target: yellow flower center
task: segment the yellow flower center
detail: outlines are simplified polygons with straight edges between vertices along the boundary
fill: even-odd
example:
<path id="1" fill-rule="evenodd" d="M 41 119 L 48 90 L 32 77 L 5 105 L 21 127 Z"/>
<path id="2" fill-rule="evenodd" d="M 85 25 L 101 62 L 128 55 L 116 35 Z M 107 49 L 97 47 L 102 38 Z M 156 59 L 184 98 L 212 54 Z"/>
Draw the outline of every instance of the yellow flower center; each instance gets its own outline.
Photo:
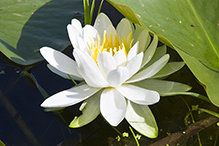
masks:
<path id="1" fill-rule="evenodd" d="M 107 35 L 105 30 L 104 32 L 103 38 L 102 40 L 102 44 L 100 44 L 100 38 L 98 34 L 97 38 L 98 36 L 98 39 L 95 43 L 90 37 L 91 42 L 91 46 L 90 50 L 91 56 L 95 61 L 97 64 L 97 57 L 100 53 L 105 52 L 109 52 L 112 56 L 117 52 L 120 50 L 123 50 L 126 55 L 127 55 L 132 46 L 134 39 L 132 39 L 132 32 L 129 33 L 127 37 L 126 36 L 121 40 L 120 36 L 119 35 L 119 40 L 115 34 L 115 37 L 114 42 L 113 44 L 112 34 L 111 34 L 109 39 L 107 39 Z"/>

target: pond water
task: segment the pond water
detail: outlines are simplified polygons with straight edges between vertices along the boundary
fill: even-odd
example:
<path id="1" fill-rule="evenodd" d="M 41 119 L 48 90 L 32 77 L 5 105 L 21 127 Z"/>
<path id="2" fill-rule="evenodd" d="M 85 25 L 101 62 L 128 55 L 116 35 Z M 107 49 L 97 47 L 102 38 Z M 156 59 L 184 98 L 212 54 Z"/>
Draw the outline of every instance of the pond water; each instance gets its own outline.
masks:
<path id="1" fill-rule="evenodd" d="M 72 129 L 68 128 L 68 125 L 75 116 L 81 114 L 78 110 L 80 104 L 69 107 L 62 111 L 52 113 L 46 112 L 40 106 L 44 98 L 37 88 L 34 82 L 28 77 L 23 75 L 25 67 L 17 65 L 9 60 L 0 53 L 0 112 L 1 119 L 0 122 L 0 139 L 8 146 L 35 146 L 33 145 L 48 146 L 60 145 L 73 146 L 79 145 L 88 146 L 93 146 L 136 145 L 125 120 L 116 128 L 121 132 L 128 132 L 130 137 L 119 140 L 118 142 L 118 133 L 100 116 L 94 121 L 88 125 L 77 129 Z M 171 134 L 172 133 L 185 130 L 186 126 L 184 122 L 184 119 L 189 110 L 186 104 L 191 108 L 192 105 L 198 105 L 201 107 L 216 111 L 217 111 L 217 108 L 210 104 L 197 98 L 186 96 L 174 96 L 172 97 L 165 97 L 161 98 L 160 102 L 150 107 L 156 118 L 159 129 L 159 136 L 155 139 L 150 139 L 142 136 L 139 141 L 141 146 L 146 146 L 155 142 Z M 46 92 L 50 95 L 71 87 L 73 83 L 54 74 L 46 67 L 47 62 L 43 61 L 36 64 L 28 71 L 33 78 L 44 88 Z M 166 79 L 181 82 L 192 86 L 193 87 L 192 91 L 205 95 L 205 91 L 186 66 L 181 70 Z M 214 124 L 200 133 L 201 141 L 203 145 L 214 145 L 217 138 L 218 127 Z M 115 26 L 123 16 L 106 2 L 104 2 L 102 10 L 112 19 Z M 201 120 L 210 116 L 203 113 L 193 112 L 195 121 Z M 180 61 L 181 59 L 174 50 L 168 49 L 168 51 L 171 55 L 171 61 Z M 196 135 L 187 140 L 187 145 L 198 146 L 198 140 Z M 63 52 L 71 56 L 72 48 L 69 47 Z M 188 118 L 187 124 L 193 123 L 192 122 L 191 118 Z"/>

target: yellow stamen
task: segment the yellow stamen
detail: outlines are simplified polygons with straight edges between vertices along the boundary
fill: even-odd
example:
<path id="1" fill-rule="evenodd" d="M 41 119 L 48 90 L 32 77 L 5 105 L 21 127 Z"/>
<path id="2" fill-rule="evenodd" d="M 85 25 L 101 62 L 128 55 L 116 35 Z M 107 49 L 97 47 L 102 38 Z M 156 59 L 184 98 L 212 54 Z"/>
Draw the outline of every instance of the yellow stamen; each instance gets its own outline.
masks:
<path id="1" fill-rule="evenodd" d="M 115 36 L 114 45 L 114 47 L 118 47 L 119 45 L 118 39 L 116 34 Z"/>
<path id="2" fill-rule="evenodd" d="M 113 47 L 113 43 L 112 34 L 110 34 L 110 39 L 108 41 L 107 46 L 108 48 L 112 48 Z"/>
<path id="3" fill-rule="evenodd" d="M 90 54 L 91 56 L 95 61 L 97 64 L 97 56 L 102 52 L 109 52 L 112 56 L 117 52 L 120 50 L 123 50 L 127 57 L 127 55 L 132 46 L 134 39 L 132 39 L 132 32 L 129 33 L 127 37 L 126 35 L 122 40 L 120 36 L 119 35 L 119 40 L 116 34 L 113 41 L 113 39 L 112 33 L 111 35 L 110 33 L 110 37 L 108 41 L 107 37 L 107 34 L 105 30 L 103 36 L 102 41 L 102 45 L 100 41 L 100 37 L 98 34 L 97 39 L 96 43 L 95 41 L 94 43 L 92 38 L 90 38 L 91 43 L 90 50 Z"/>

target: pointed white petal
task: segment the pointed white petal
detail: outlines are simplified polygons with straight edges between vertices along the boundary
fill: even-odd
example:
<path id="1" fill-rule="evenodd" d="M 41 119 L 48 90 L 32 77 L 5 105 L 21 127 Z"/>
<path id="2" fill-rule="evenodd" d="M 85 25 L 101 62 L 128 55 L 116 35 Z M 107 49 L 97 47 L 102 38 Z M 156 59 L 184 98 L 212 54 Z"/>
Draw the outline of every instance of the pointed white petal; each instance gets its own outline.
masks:
<path id="1" fill-rule="evenodd" d="M 117 36 L 117 33 L 113 25 L 109 25 L 106 30 L 107 38 L 108 39 L 110 39 L 111 34 L 112 36 L 113 43 L 114 45 L 115 36 Z"/>
<path id="2" fill-rule="evenodd" d="M 138 42 L 137 41 L 137 39 L 139 36 L 145 29 L 138 24 L 135 24 L 135 28 L 133 32 L 134 43 Z"/>
<path id="3" fill-rule="evenodd" d="M 139 46 L 138 53 L 143 52 L 141 51 L 145 51 L 145 50 L 148 46 L 150 43 L 151 38 L 149 34 L 148 30 L 144 29 L 139 35 L 136 41 L 139 41 Z"/>
<path id="4" fill-rule="evenodd" d="M 105 31 L 108 27 L 108 26 L 112 25 L 111 21 L 110 20 L 104 13 L 100 13 L 97 17 L 94 24 L 94 29 L 95 27 L 98 32 L 100 36 L 100 38 L 103 38 L 104 29 Z"/>
<path id="5" fill-rule="evenodd" d="M 47 47 L 44 47 L 40 49 L 40 52 L 42 55 L 47 61 L 47 62 L 55 68 L 59 70 L 64 73 L 71 75 L 78 76 L 76 77 L 81 77 L 81 76 L 78 72 L 76 68 L 77 66 L 74 60 L 70 58 L 64 54 L 51 48 Z"/>
<path id="6" fill-rule="evenodd" d="M 101 95 L 100 104 L 100 109 L 101 113 L 106 120 L 113 126 L 117 126 L 124 118 L 126 111 L 126 101 L 124 97 L 116 90 L 112 88 L 107 88 L 106 90 L 105 88 Z"/>
<path id="7" fill-rule="evenodd" d="M 70 79 L 68 75 L 69 74 L 64 73 L 50 65 L 51 64 L 47 64 L 47 67 L 54 73 L 64 78 L 69 79 Z M 72 75 L 70 75 L 72 79 L 80 81 L 84 80 L 82 79 L 84 78 L 80 78 L 76 76 Z"/>
<path id="8" fill-rule="evenodd" d="M 72 19 L 71 24 L 73 26 L 80 32 L 82 31 L 82 26 L 80 21 L 76 19 Z"/>
<path id="9" fill-rule="evenodd" d="M 88 84 L 84 84 L 77 87 L 76 86 L 70 89 L 62 91 L 58 93 L 51 96 L 44 101 L 41 105 L 42 107 L 49 108 L 57 108 L 70 106 L 78 103 L 86 99 L 101 89 L 102 88 L 93 88 L 87 85 Z"/>
<path id="10" fill-rule="evenodd" d="M 126 116 L 125 117 L 129 124 L 136 130 L 140 133 L 150 138 L 156 138 L 158 135 L 158 128 L 154 117 L 153 114 L 150 109 L 147 105 L 139 105 L 134 103 L 130 101 L 128 101 Z"/>
<path id="11" fill-rule="evenodd" d="M 128 35 L 132 30 L 132 25 L 128 19 L 124 18 L 119 22 L 119 23 L 116 28 L 116 29 L 118 36 L 120 36 L 122 40 L 125 36 L 126 38 Z"/>
<path id="12" fill-rule="evenodd" d="M 139 42 L 136 42 L 130 50 L 128 54 L 128 61 L 129 61 L 138 54 Z"/>
<path id="13" fill-rule="evenodd" d="M 78 128 L 83 126 L 89 123 L 95 119 L 100 113 L 100 93 L 103 93 L 100 91 L 98 92 L 90 97 L 91 98 L 86 99 L 82 104 L 80 108 L 81 112 L 82 110 L 82 116 L 81 114 L 78 118 L 77 115 L 72 121 L 69 126 L 69 127 L 74 128 Z M 81 110 L 82 105 L 83 107 Z"/>
<path id="14" fill-rule="evenodd" d="M 128 71 L 127 67 L 120 66 L 120 67 L 117 68 L 117 69 L 110 71 L 108 75 L 107 76 L 107 80 L 110 85 L 110 86 L 115 87 L 119 86 L 127 80 L 129 76 L 129 69 Z"/>
<path id="15" fill-rule="evenodd" d="M 143 52 L 142 52 L 136 56 L 129 61 L 126 67 L 128 68 L 129 72 L 129 77 L 128 78 L 132 77 L 136 72 L 138 72 L 141 66 L 143 58 Z"/>
<path id="16" fill-rule="evenodd" d="M 78 47 L 76 47 L 77 43 L 75 36 L 76 38 L 76 36 L 80 36 L 81 38 L 81 32 L 78 31 L 80 30 L 76 30 L 78 29 L 73 26 L 69 24 L 67 26 L 67 30 L 69 38 L 73 47 L 76 48 Z"/>
<path id="17" fill-rule="evenodd" d="M 156 74 L 151 78 L 160 78 L 168 76 L 181 69 L 185 64 L 184 62 L 170 62 L 168 63 Z"/>
<path id="18" fill-rule="evenodd" d="M 161 96 L 176 95 L 180 93 L 185 92 L 191 89 L 191 87 L 187 85 L 180 83 L 169 81 L 154 79 L 146 79 L 148 80 L 144 80 L 139 82 L 131 83 L 134 85 L 139 87 L 144 88 L 151 90 L 157 91 L 160 95 Z"/>
<path id="19" fill-rule="evenodd" d="M 90 49 L 87 44 L 83 39 L 83 38 L 79 36 L 75 36 L 75 42 L 74 43 L 76 44 L 73 44 L 74 49 L 79 49 L 89 54 L 90 54 Z"/>
<path id="20" fill-rule="evenodd" d="M 114 58 L 116 62 L 117 67 L 120 66 L 125 66 L 127 61 L 126 55 L 123 50 L 120 50 L 114 54 Z"/>
<path id="21" fill-rule="evenodd" d="M 99 35 L 97 30 L 92 26 L 91 25 L 87 25 L 83 28 L 82 33 L 82 37 L 84 41 L 85 41 L 89 48 L 91 47 L 91 38 L 93 41 L 93 43 L 97 42 L 98 38 L 96 37 Z"/>
<path id="22" fill-rule="evenodd" d="M 112 55 L 108 52 L 103 52 L 99 54 L 97 58 L 98 65 L 100 69 L 100 70 L 106 79 L 108 73 L 112 70 L 116 69 L 116 62 Z"/>
<path id="23" fill-rule="evenodd" d="M 77 63 L 78 67 L 78 71 L 84 79 L 86 83 L 90 86 L 95 87 L 107 87 L 108 85 L 108 84 L 102 74 L 96 63 L 91 56 L 78 49 L 75 49 L 73 53 Z"/>
<path id="24" fill-rule="evenodd" d="M 144 53 L 143 62 L 142 63 L 142 67 L 148 63 L 152 58 L 156 50 L 158 41 L 158 38 L 155 34 L 154 37 L 150 45 Z"/>
<path id="25" fill-rule="evenodd" d="M 150 66 L 140 71 L 130 78 L 127 82 L 128 83 L 130 83 L 140 81 L 151 77 L 161 70 L 167 63 L 169 59 L 169 54 L 167 54 L 165 55 Z"/>
<path id="26" fill-rule="evenodd" d="M 167 50 L 166 45 L 165 45 L 158 47 L 155 52 L 151 60 L 143 67 L 140 69 L 143 69 L 148 67 L 161 58 L 167 53 Z"/>
<path id="27" fill-rule="evenodd" d="M 124 84 L 121 86 L 116 88 L 118 91 L 128 99 L 135 103 L 143 105 L 150 105 L 158 102 L 160 98 L 159 93 L 155 91 L 149 90 L 132 85 L 128 84 Z"/>

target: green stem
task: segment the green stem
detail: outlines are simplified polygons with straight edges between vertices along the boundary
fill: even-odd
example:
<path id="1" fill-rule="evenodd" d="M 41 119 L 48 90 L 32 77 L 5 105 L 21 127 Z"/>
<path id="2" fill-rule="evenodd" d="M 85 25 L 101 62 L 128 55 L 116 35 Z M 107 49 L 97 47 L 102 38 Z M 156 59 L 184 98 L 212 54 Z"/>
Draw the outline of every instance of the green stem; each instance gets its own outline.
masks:
<path id="1" fill-rule="evenodd" d="M 101 11 L 102 5 L 104 1 L 105 0 L 102 0 L 99 6 L 99 7 L 97 15 L 99 15 L 100 11 Z"/>
<path id="2" fill-rule="evenodd" d="M 119 134 L 122 138 L 122 135 L 120 131 L 115 128 L 116 127 L 110 126 Z"/>
<path id="3" fill-rule="evenodd" d="M 93 16 L 94 9 L 95 5 L 95 0 L 93 0 L 90 12 L 90 17 L 89 24 L 91 24 Z"/>
<path id="4" fill-rule="evenodd" d="M 217 131 L 214 143 L 214 146 L 217 146 L 218 135 L 218 131 Z"/>
<path id="5" fill-rule="evenodd" d="M 194 116 L 193 116 L 191 108 L 189 106 L 183 97 L 180 98 L 183 100 L 187 107 L 190 113 L 191 117 L 193 123 L 195 123 Z M 199 144 L 199 146 L 202 146 L 200 136 L 198 131 L 197 133 L 197 137 Z"/>
<path id="6" fill-rule="evenodd" d="M 68 73 L 68 76 L 73 82 L 77 87 L 78 85 L 70 75 Z"/>
<path id="7" fill-rule="evenodd" d="M 130 126 L 129 127 L 129 128 L 136 142 L 136 145 L 139 146 L 140 146 L 140 145 L 135 135 L 135 134 Z"/>
<path id="8" fill-rule="evenodd" d="M 89 0 L 83 0 L 84 10 L 84 17 L 85 25 L 88 24 L 89 24 L 90 17 L 89 19 L 90 16 L 89 11 Z"/>

